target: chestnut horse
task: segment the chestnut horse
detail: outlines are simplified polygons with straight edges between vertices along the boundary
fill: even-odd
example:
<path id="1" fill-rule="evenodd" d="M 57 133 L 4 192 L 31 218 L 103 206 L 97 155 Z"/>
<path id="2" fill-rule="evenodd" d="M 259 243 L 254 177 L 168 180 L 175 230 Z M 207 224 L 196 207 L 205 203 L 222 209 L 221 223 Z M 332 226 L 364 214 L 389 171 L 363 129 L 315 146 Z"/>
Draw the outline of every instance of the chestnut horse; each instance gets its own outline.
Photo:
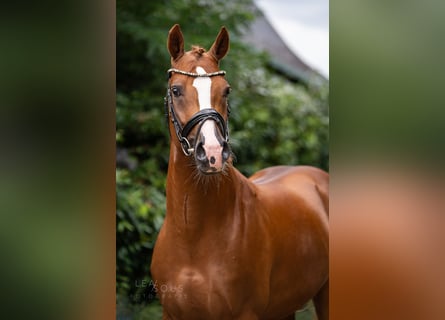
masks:
<path id="1" fill-rule="evenodd" d="M 328 319 L 328 173 L 312 167 L 277 166 L 260 171 L 248 179 L 233 167 L 231 152 L 228 143 L 228 95 L 231 89 L 218 65 L 229 49 L 229 34 L 223 26 L 209 51 L 195 46 L 188 52 L 184 52 L 184 40 L 179 25 L 174 25 L 169 32 L 167 45 L 171 58 L 172 68 L 168 70 L 169 78 L 166 103 L 171 138 L 167 185 L 167 213 L 155 246 L 151 268 L 156 291 L 163 307 L 163 319 L 293 319 L 294 312 L 313 299 L 318 319 Z"/>

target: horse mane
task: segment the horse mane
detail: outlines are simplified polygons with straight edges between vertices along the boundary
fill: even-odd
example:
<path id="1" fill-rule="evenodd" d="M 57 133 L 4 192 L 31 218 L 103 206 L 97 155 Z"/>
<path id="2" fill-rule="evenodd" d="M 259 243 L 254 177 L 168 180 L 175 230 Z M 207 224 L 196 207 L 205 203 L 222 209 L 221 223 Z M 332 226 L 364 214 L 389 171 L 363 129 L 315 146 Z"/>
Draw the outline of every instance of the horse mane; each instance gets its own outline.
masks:
<path id="1" fill-rule="evenodd" d="M 192 53 L 196 55 L 197 57 L 201 57 L 206 51 L 205 49 L 201 47 L 196 45 L 192 45 Z"/>

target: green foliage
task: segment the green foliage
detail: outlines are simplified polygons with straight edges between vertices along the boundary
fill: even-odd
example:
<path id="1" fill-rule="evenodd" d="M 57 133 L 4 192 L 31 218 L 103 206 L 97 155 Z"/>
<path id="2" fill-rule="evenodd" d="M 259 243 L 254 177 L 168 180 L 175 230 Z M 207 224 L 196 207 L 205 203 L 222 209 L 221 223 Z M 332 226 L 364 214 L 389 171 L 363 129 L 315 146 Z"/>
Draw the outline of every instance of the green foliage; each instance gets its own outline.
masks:
<path id="1" fill-rule="evenodd" d="M 183 0 L 165 1 L 117 0 L 117 82 L 116 137 L 118 152 L 124 157 L 118 161 L 116 173 L 117 203 L 117 287 L 119 299 L 133 304 L 146 302 L 152 298 L 148 287 L 139 285 L 143 280 L 150 282 L 149 269 L 153 247 L 165 213 L 165 184 L 169 152 L 169 137 L 164 112 L 163 99 L 166 88 L 166 71 L 170 65 L 170 60 L 166 47 L 167 32 L 173 24 L 179 23 L 185 35 L 186 47 L 197 43 L 209 49 L 222 25 L 227 27 L 231 36 L 231 48 L 229 54 L 221 63 L 221 68 L 227 71 L 227 78 L 233 89 L 231 96 L 230 141 L 236 157 L 235 166 L 246 175 L 268 166 L 280 164 L 308 164 L 328 169 L 328 83 L 302 85 L 289 82 L 267 67 L 268 57 L 243 44 L 240 38 L 241 30 L 247 26 L 258 13 L 252 9 L 252 0 L 229 1 Z"/>
<path id="2" fill-rule="evenodd" d="M 328 128 L 327 85 L 320 85 L 315 88 L 309 88 L 291 83 L 264 68 L 264 61 L 262 66 L 258 66 L 246 71 L 241 76 L 237 86 L 231 85 L 235 88 L 231 99 L 232 115 L 231 122 L 232 126 L 231 137 L 231 143 L 237 159 L 236 167 L 248 176 L 265 167 L 278 164 L 313 165 L 327 170 L 328 164 Z M 237 93 L 240 89 L 247 92 Z"/>
<path id="3" fill-rule="evenodd" d="M 162 224 L 165 210 L 164 180 L 165 175 L 158 170 L 153 160 L 147 160 L 134 172 L 124 169 L 116 169 L 117 200 L 117 289 L 120 294 L 129 294 L 134 303 L 148 295 L 147 288 L 136 284 L 144 280 L 148 281 L 147 273 L 150 263 L 150 259 L 157 233 Z M 138 181 L 136 177 L 143 177 L 145 172 L 152 173 L 145 181 Z"/>

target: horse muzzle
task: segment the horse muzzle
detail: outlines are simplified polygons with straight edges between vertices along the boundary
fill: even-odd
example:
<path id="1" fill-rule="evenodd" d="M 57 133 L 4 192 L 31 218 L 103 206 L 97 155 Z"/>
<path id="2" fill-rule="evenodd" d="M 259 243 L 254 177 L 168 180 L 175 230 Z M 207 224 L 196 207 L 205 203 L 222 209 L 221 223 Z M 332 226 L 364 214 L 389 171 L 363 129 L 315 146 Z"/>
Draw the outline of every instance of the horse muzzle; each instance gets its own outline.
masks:
<path id="1" fill-rule="evenodd" d="M 194 150 L 194 155 L 197 167 L 203 174 L 213 174 L 222 172 L 228 159 L 229 159 L 231 153 L 229 145 L 227 141 L 218 128 L 217 123 L 214 119 L 211 118 L 204 121 L 203 122 L 198 130 L 196 142 Z"/>

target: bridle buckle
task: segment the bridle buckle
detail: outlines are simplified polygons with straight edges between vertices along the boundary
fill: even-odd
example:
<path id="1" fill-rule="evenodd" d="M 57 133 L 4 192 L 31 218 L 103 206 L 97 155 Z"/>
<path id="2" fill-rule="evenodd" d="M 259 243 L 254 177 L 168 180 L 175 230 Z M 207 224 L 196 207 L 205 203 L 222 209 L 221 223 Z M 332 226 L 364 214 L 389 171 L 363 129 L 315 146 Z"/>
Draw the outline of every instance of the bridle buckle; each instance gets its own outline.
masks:
<path id="1" fill-rule="evenodd" d="M 182 148 L 181 148 L 183 152 L 186 156 L 190 156 L 193 154 L 194 150 L 195 149 L 191 147 L 190 143 L 186 137 L 181 136 L 179 139 L 180 143 Z"/>

